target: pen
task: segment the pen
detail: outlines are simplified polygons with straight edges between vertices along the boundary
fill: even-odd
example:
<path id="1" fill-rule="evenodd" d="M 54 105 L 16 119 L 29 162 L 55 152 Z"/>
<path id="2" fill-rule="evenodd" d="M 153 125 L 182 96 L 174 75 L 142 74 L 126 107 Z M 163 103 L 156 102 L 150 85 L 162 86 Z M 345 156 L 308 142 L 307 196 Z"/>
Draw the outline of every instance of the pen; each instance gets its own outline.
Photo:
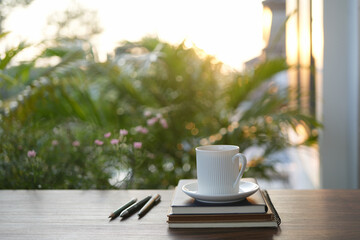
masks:
<path id="1" fill-rule="evenodd" d="M 158 204 L 160 202 L 161 196 L 158 194 L 157 194 L 151 198 L 141 209 L 138 214 L 139 219 L 140 218 L 144 216 L 153 206 Z"/>
<path id="2" fill-rule="evenodd" d="M 273 204 L 267 191 L 268 190 L 264 190 L 263 192 L 267 201 L 268 201 L 269 205 L 269 206 L 274 214 L 274 217 L 278 225 L 282 224 L 281 223 L 281 219 Z"/>
<path id="3" fill-rule="evenodd" d="M 138 199 L 134 198 L 132 199 L 128 202 L 112 213 L 110 214 L 109 218 L 111 218 L 110 221 L 114 219 L 120 215 L 123 210 L 124 210 L 136 202 L 137 200 Z"/>
<path id="4" fill-rule="evenodd" d="M 150 195 L 138 202 L 133 204 L 120 213 L 120 217 L 125 218 L 129 216 L 137 211 L 145 205 L 147 201 L 151 198 L 151 195 Z"/>

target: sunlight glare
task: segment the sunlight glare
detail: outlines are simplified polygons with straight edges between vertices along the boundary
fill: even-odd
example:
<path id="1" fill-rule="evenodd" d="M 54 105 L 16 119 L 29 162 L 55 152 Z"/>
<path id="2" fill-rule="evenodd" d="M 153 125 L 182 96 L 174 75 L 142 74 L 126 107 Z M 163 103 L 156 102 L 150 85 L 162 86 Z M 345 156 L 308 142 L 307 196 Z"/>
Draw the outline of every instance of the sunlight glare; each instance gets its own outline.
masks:
<path id="1" fill-rule="evenodd" d="M 272 21 L 272 12 L 270 8 L 266 7 L 264 7 L 263 12 L 263 30 L 263 34 L 264 48 L 268 44 L 270 36 Z"/>
<path id="2" fill-rule="evenodd" d="M 115 47 L 123 40 L 137 41 L 146 36 L 155 36 L 172 44 L 179 44 L 185 40 L 193 43 L 198 47 L 231 67 L 241 70 L 244 62 L 260 55 L 263 47 L 262 24 L 262 0 L 243 0 L 209 1 L 199 0 L 195 1 L 185 0 L 155 0 L 151 1 L 143 0 L 121 1 L 77 0 L 76 2 L 85 8 L 91 10 L 97 10 L 101 26 L 104 30 L 101 35 L 95 38 L 94 42 L 101 61 L 105 61 L 108 54 L 112 54 Z M 10 15 L 5 24 L 6 30 L 13 32 L 18 39 L 26 39 L 30 42 L 39 42 L 44 35 L 44 29 L 48 17 L 56 11 L 68 9 L 72 0 L 60 1 L 34 0 L 32 4 L 26 8 L 18 9 Z"/>

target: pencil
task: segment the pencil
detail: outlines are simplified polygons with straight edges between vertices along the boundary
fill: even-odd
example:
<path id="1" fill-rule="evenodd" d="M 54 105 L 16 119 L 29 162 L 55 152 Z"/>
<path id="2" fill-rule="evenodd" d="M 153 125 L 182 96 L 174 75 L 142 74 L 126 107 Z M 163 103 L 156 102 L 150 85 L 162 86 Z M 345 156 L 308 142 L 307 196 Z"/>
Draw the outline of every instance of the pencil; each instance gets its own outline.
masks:
<path id="1" fill-rule="evenodd" d="M 160 202 L 161 196 L 158 194 L 157 194 L 153 196 L 141 209 L 138 214 L 139 219 L 140 218 L 144 216 L 152 207 Z"/>
<path id="2" fill-rule="evenodd" d="M 136 202 L 137 200 L 138 199 L 134 198 L 132 199 L 128 202 L 112 213 L 110 214 L 109 218 L 111 218 L 110 221 L 118 217 L 121 213 L 121 212 Z"/>
<path id="3" fill-rule="evenodd" d="M 147 197 L 143 199 L 138 202 L 133 204 L 127 208 L 123 211 L 121 212 L 120 217 L 122 217 L 122 219 L 124 219 L 128 217 L 140 209 L 150 200 L 151 196 L 147 196 Z"/>

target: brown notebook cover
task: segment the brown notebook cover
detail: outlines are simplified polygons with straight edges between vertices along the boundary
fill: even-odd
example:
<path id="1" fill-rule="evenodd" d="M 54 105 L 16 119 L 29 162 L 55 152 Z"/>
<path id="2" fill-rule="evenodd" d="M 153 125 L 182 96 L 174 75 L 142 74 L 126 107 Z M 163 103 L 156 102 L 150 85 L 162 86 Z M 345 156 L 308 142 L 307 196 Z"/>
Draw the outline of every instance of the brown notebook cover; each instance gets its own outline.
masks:
<path id="1" fill-rule="evenodd" d="M 277 227 L 281 224 L 281 220 L 274 206 L 271 201 L 269 194 L 266 190 L 261 190 L 260 193 L 264 200 L 267 207 L 268 211 L 264 213 L 260 213 L 228 214 L 221 214 L 223 213 L 215 214 L 173 214 L 171 211 L 171 206 L 168 215 L 168 224 L 169 228 L 224 228 L 259 227 Z"/>

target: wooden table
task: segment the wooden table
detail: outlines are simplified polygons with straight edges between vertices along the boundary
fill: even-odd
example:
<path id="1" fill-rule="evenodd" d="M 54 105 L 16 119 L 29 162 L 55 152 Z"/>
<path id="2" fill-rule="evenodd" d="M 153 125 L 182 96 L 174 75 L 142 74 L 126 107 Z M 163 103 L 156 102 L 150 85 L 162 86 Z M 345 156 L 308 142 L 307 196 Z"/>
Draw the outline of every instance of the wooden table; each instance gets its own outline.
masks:
<path id="1" fill-rule="evenodd" d="M 169 229 L 166 222 L 168 210 L 173 192 L 172 190 L 114 190 L 108 191 L 92 190 L 0 190 L 0 239 L 117 239 L 218 239 L 330 239 L 360 239 L 360 190 L 269 190 L 270 196 L 282 219 L 282 223 L 279 229 L 263 228 L 201 229 Z M 111 212 L 133 197 L 141 198 L 156 193 L 161 194 L 162 201 L 140 220 L 134 215 L 127 219 L 120 222 L 119 218 L 109 223 L 107 216 Z"/>

